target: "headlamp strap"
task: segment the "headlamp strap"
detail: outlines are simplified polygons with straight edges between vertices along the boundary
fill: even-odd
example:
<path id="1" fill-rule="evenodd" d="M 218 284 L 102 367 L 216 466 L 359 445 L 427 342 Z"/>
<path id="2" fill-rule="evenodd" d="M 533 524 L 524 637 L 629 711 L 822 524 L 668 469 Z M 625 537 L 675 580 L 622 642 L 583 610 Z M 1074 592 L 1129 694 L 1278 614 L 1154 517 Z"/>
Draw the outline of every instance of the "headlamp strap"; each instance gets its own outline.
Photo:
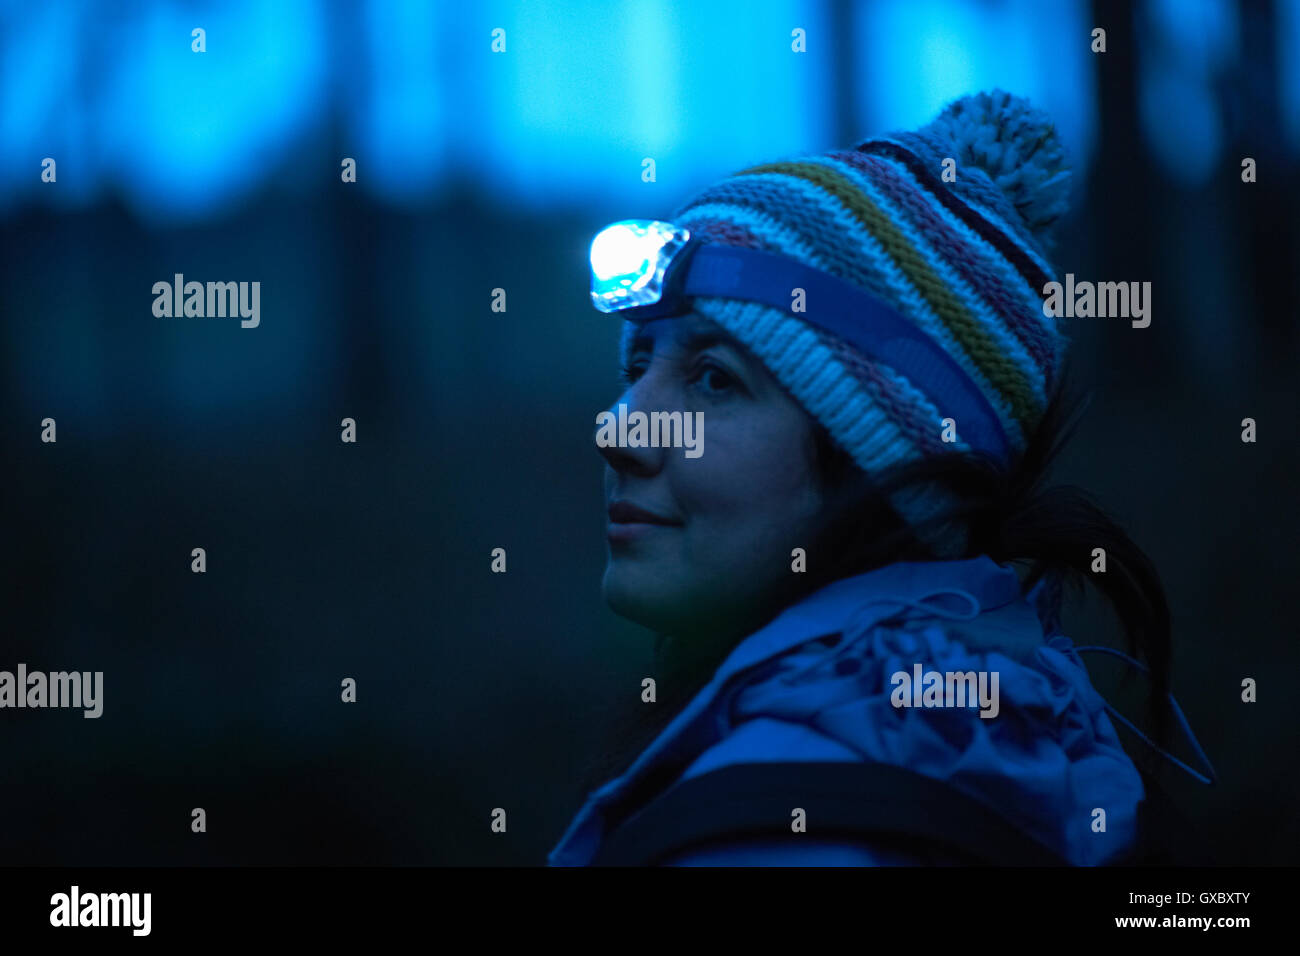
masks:
<path id="1" fill-rule="evenodd" d="M 835 334 L 870 358 L 894 369 L 926 394 L 945 417 L 952 417 L 964 442 L 1004 462 L 1010 448 L 995 410 L 961 366 L 935 341 L 883 301 L 851 283 L 786 256 L 755 250 L 708 243 L 693 244 L 683 251 L 691 259 L 681 292 L 686 297 L 720 297 L 757 302 L 788 311 L 794 302 L 795 289 L 803 289 L 807 312 L 793 313 L 810 324 Z"/>

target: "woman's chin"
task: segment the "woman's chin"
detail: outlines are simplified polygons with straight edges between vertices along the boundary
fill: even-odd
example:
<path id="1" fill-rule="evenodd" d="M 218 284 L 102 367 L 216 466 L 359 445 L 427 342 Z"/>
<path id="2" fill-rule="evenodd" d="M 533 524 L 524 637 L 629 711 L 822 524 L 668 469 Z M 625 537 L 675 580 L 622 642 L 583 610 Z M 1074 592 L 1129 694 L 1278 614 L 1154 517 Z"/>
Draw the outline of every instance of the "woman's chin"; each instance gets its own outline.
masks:
<path id="1" fill-rule="evenodd" d="M 687 603 L 679 589 L 671 586 L 652 570 L 633 561 L 614 558 L 608 563 L 602 582 L 602 594 L 607 604 L 614 613 L 637 624 L 662 633 L 670 633 L 680 617 L 673 611 Z"/>
<path id="2" fill-rule="evenodd" d="M 746 594 L 740 598 L 730 593 L 720 593 L 718 588 L 703 587 L 680 574 L 680 566 L 673 568 L 676 574 L 658 574 L 654 568 L 616 559 L 608 563 L 602 583 L 603 597 L 612 611 L 625 619 L 658 633 L 685 639 L 706 639 L 711 641 L 721 636 L 742 634 L 754 606 L 760 602 L 759 594 Z"/>

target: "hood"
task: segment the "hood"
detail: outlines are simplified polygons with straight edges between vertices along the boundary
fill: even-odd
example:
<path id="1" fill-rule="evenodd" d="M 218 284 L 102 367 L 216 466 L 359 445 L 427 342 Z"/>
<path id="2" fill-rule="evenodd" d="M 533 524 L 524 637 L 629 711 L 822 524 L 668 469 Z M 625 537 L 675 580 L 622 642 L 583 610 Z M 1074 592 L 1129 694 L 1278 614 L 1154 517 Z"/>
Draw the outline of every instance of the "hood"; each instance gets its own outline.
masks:
<path id="1" fill-rule="evenodd" d="M 952 785 L 1079 866 L 1105 863 L 1123 853 L 1136 837 L 1136 812 L 1143 795 L 1142 779 L 1124 750 L 1071 642 L 1053 629 L 1024 595 L 1014 569 L 984 557 L 959 561 L 905 562 L 834 582 L 790 608 L 736 646 L 709 683 L 621 776 L 593 792 L 549 857 L 551 865 L 586 865 L 598 849 L 607 822 L 650 799 L 666 784 L 735 763 L 801 760 L 876 761 L 898 765 Z M 928 698 L 910 680 L 925 673 L 985 675 L 983 689 L 995 706 L 942 706 L 943 685 Z"/>

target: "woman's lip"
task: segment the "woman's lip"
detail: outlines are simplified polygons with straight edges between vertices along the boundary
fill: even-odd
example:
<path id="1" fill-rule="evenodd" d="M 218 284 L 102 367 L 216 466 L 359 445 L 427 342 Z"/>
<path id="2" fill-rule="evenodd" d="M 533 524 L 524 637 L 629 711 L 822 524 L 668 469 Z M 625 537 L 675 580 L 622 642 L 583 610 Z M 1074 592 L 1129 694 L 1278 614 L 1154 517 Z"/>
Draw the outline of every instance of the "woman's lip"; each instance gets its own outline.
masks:
<path id="1" fill-rule="evenodd" d="M 667 518 L 633 504 L 625 500 L 619 500 L 610 503 L 608 510 L 608 516 L 611 527 L 618 525 L 632 525 L 637 524 L 667 526 L 678 525 L 682 522 Z"/>
<path id="2" fill-rule="evenodd" d="M 638 522 L 627 522 L 615 523 L 611 522 L 607 526 L 606 539 L 612 544 L 624 544 L 632 542 L 648 534 L 652 534 L 657 531 L 669 529 L 675 526 L 660 523 Z"/>

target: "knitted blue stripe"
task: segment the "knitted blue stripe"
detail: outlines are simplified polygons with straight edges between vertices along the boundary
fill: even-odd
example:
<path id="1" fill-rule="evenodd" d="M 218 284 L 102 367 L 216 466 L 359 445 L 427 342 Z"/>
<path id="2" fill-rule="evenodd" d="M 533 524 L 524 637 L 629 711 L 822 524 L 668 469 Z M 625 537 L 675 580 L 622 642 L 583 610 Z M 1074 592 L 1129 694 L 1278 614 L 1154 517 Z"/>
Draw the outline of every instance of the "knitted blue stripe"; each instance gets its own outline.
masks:
<path id="1" fill-rule="evenodd" d="M 984 170 L 957 159 L 957 182 L 948 183 L 955 196 L 993 225 L 1050 276 L 1056 272 L 1048 262 L 1018 212 Z M 899 133 L 878 138 L 924 156 L 931 156 L 936 169 L 950 147 L 948 143 L 921 133 Z"/>
<path id="2" fill-rule="evenodd" d="M 920 416 L 933 422 L 936 436 L 942 434 L 942 419 L 945 417 L 937 406 L 905 377 L 883 363 L 873 363 L 878 374 L 887 381 L 892 389 L 902 394 L 909 405 L 916 409 Z M 961 436 L 960 422 L 955 429 L 957 441 L 945 445 L 945 451 L 951 450 L 955 452 L 969 452 L 973 449 Z"/>
<path id="3" fill-rule="evenodd" d="M 956 196 L 994 226 L 1025 253 L 1043 272 L 1054 276 L 1055 271 L 1046 260 L 1023 221 L 1002 191 L 982 169 L 969 164 L 964 165 L 958 160 L 957 181 L 949 185 Z M 881 141 L 892 142 L 910 151 L 932 159 L 936 170 L 950 145 L 918 132 L 897 134 L 876 138 Z"/>
<path id="4" fill-rule="evenodd" d="M 849 245 L 843 240 L 853 231 L 862 231 L 856 219 L 846 207 L 831 195 L 804 179 L 786 174 L 764 173 L 735 177 L 717 185 L 706 193 L 709 203 L 743 209 L 741 202 L 760 204 L 817 253 L 817 267 L 880 295 L 886 290 L 877 290 L 879 282 L 871 261 L 863 261 L 859 244 Z"/>
<path id="5" fill-rule="evenodd" d="M 784 254 L 819 268 L 825 268 L 825 261 L 816 252 L 812 244 L 800 234 L 769 215 L 758 212 L 748 207 L 723 203 L 707 203 L 695 207 L 672 221 L 691 230 L 694 224 L 703 220 L 722 220 L 746 227 L 757 236 L 776 247 Z M 1038 308 L 1041 313 L 1041 302 Z"/>
<path id="6" fill-rule="evenodd" d="M 808 201 L 799 207 L 799 213 L 817 212 L 819 220 L 827 223 L 827 230 L 837 235 L 841 248 L 851 248 L 859 252 L 869 265 L 873 281 L 862 284 L 910 319 L 945 349 L 984 394 L 996 412 L 1009 441 L 1016 447 L 1024 447 L 1024 430 L 1012 413 L 1009 401 L 991 383 L 956 340 L 951 331 L 876 238 L 840 201 L 801 177 L 771 173 L 746 175 L 744 181 L 758 181 L 766 188 L 772 185 L 779 186 L 786 209 L 791 205 L 789 194 L 794 191 Z M 764 231 L 765 224 L 745 207 L 729 205 L 719 201 L 708 204 L 708 218 L 729 219 L 747 225 L 766 239 L 777 241 L 777 234 Z M 820 255 L 802 260 L 825 271 L 834 271 L 830 261 Z M 809 245 L 807 233 L 791 230 L 805 245 Z"/>
<path id="7" fill-rule="evenodd" d="M 919 452 L 876 404 L 870 401 L 862 386 L 807 325 L 790 314 L 761 304 L 702 296 L 694 302 L 696 311 L 724 328 L 753 351 L 803 408 L 826 427 L 833 440 L 867 472 L 919 457 Z"/>
<path id="8" fill-rule="evenodd" d="M 1041 407 L 1045 405 L 1044 372 L 1006 325 L 1002 316 L 969 285 L 934 247 L 906 213 L 868 177 L 855 167 L 829 158 L 821 158 L 818 162 L 836 170 L 849 179 L 883 211 L 943 282 L 994 340 L 1002 353 L 1017 364 Z M 917 194 L 929 198 L 928 191 L 923 190 Z M 940 205 L 931 199 L 928 204 L 932 206 Z"/>
<path id="9" fill-rule="evenodd" d="M 885 292 L 882 298 L 911 319 L 928 335 L 940 344 L 982 391 L 996 412 L 1009 441 L 1016 447 L 1025 447 L 1024 429 L 1012 413 L 1010 402 L 988 379 L 957 340 L 951 330 L 867 227 L 837 199 L 807 180 L 786 174 L 773 173 L 749 176 L 745 179 L 774 179 L 784 184 L 783 192 L 795 192 L 806 198 L 810 203 L 834 216 L 839 241 L 847 247 L 852 239 L 852 247 L 868 259 L 873 274 L 879 279 L 871 284 L 879 289 L 882 279 Z M 826 266 L 814 262 L 820 269 Z"/>
<path id="10" fill-rule="evenodd" d="M 1059 325 L 1042 314 L 1043 297 L 1041 291 L 1032 289 L 1012 263 L 993 245 L 973 230 L 942 202 L 936 201 L 932 205 L 936 215 L 967 244 L 976 249 L 985 265 L 996 272 L 1010 298 L 1022 305 L 1026 319 L 1035 323 L 1045 330 L 1046 338 L 1054 348 L 1049 379 L 1053 379 L 1063 357 L 1065 341 Z M 873 154 L 873 160 L 888 167 L 901 179 L 916 189 L 924 191 L 925 187 L 914 177 L 906 165 L 887 155 Z"/>

